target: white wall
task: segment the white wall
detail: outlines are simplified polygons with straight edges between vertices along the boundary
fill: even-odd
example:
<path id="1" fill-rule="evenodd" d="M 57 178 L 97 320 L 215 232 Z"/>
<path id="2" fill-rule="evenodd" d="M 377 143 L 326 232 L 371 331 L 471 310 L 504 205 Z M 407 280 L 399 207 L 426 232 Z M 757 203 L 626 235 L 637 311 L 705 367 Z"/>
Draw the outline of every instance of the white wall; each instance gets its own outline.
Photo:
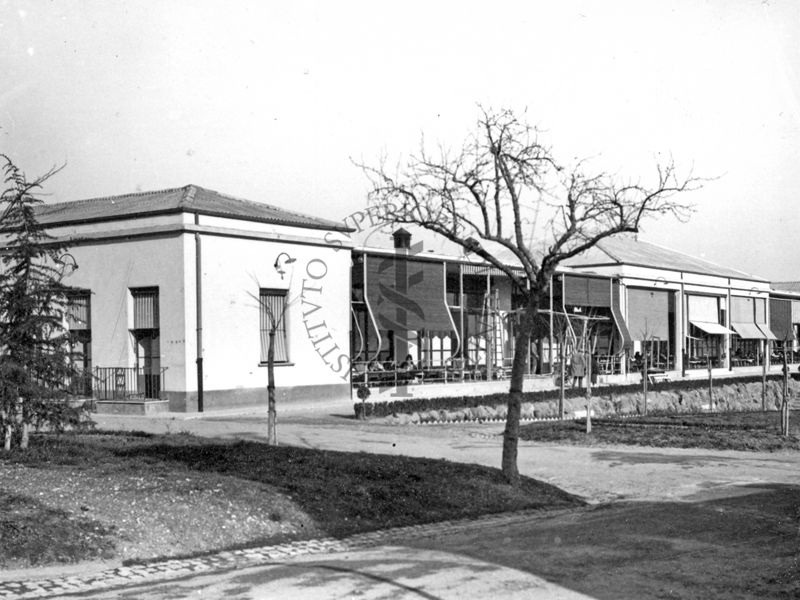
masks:
<path id="1" fill-rule="evenodd" d="M 71 246 L 67 251 L 75 257 L 78 268 L 65 279 L 66 284 L 91 290 L 92 365 L 96 367 L 133 367 L 135 357 L 129 331 L 131 316 L 130 288 L 155 286 L 159 288 L 160 334 L 161 365 L 168 367 L 165 376 L 165 390 L 170 391 L 182 389 L 186 379 L 186 330 L 183 312 L 184 294 L 183 240 L 178 235 L 167 238 L 126 240 L 120 239 L 110 243 L 95 243 Z"/>
<path id="2" fill-rule="evenodd" d="M 350 272 L 350 252 L 332 247 L 216 236 L 202 234 L 204 382 L 205 391 L 265 387 L 267 382 L 267 368 L 259 365 L 260 347 L 258 295 L 260 288 L 288 289 L 286 318 L 290 366 L 276 366 L 276 387 L 345 384 L 349 382 Z M 286 252 L 297 261 L 284 267 L 286 274 L 282 280 L 273 265 L 280 252 Z M 195 326 L 194 291 L 185 298 L 188 327 L 193 333 Z M 194 289 L 194 250 L 186 262 L 187 288 Z M 195 344 L 193 339 L 187 342 L 187 355 L 194 361 Z M 196 383 L 189 378 L 187 390 L 196 390 Z M 311 341 L 330 336 L 315 347 Z M 304 279 L 307 290 L 303 294 Z"/>

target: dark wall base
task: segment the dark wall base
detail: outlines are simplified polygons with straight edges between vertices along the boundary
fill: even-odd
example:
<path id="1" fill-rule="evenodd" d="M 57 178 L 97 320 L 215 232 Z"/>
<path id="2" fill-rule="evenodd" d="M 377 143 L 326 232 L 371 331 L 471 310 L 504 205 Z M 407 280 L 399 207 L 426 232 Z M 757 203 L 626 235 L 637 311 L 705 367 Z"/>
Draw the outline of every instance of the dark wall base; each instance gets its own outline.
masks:
<path id="1" fill-rule="evenodd" d="M 147 400 L 143 401 L 96 401 L 94 411 L 99 414 L 134 415 L 151 415 L 163 413 L 168 411 L 169 407 L 167 401 L 157 400 Z"/>
<path id="2" fill-rule="evenodd" d="M 219 390 L 204 390 L 204 411 L 256 406 L 267 406 L 268 402 L 266 387 L 258 388 Z M 311 401 L 323 403 L 327 400 L 337 400 L 350 399 L 351 395 L 349 384 L 332 384 L 328 385 L 320 385 L 285 387 L 276 388 L 276 401 L 281 404 L 304 401 Z M 169 401 L 169 410 L 173 412 L 197 412 L 197 392 L 163 392 L 163 398 Z"/>

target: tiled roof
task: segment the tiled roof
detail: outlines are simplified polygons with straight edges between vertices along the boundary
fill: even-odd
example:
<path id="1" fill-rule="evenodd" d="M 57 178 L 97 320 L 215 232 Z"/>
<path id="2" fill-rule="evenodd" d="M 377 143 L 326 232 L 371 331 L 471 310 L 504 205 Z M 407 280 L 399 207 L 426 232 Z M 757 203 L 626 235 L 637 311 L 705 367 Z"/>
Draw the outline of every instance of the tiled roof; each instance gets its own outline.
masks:
<path id="1" fill-rule="evenodd" d="M 637 240 L 631 237 L 620 236 L 604 239 L 590 250 L 575 258 L 565 261 L 565 265 L 573 267 L 609 265 L 632 265 L 691 273 L 757 281 L 766 281 L 765 279 L 684 254 L 653 244 Z"/>
<path id="2" fill-rule="evenodd" d="M 343 224 L 299 213 L 263 203 L 237 198 L 195 185 L 188 185 L 183 187 L 156 191 L 136 193 L 51 204 L 45 204 L 37 206 L 37 217 L 40 223 L 47 225 L 111 220 L 156 214 L 185 212 L 307 228 L 347 231 L 347 227 Z"/>
<path id="3" fill-rule="evenodd" d="M 787 281 L 785 282 L 771 282 L 770 286 L 772 290 L 777 291 L 787 292 L 794 293 L 800 293 L 800 281 Z"/>

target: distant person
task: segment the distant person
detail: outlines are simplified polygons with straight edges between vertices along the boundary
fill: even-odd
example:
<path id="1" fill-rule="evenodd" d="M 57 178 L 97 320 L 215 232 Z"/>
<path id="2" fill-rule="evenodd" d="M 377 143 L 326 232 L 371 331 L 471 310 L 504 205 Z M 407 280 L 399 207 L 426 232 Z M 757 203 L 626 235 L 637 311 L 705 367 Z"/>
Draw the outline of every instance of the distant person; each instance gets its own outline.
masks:
<path id="1" fill-rule="evenodd" d="M 368 366 L 368 370 L 371 372 L 376 372 L 385 371 L 384 367 L 383 366 L 378 360 L 374 359 L 369 362 Z"/>
<path id="2" fill-rule="evenodd" d="M 572 385 L 573 389 L 575 386 L 582 387 L 583 379 L 585 375 L 586 367 L 586 362 L 582 352 L 574 352 L 570 365 L 570 375 L 572 379 Z"/>

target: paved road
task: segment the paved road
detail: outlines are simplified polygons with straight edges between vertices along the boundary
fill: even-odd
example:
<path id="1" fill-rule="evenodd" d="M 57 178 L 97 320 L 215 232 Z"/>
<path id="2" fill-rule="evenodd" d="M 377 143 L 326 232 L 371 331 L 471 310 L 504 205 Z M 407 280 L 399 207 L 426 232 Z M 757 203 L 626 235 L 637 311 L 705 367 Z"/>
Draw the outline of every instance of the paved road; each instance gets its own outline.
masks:
<path id="1" fill-rule="evenodd" d="M 369 550 L 351 551 L 325 555 L 301 556 L 289 561 L 273 561 L 266 564 L 154 583 L 145 582 L 122 588 L 64 597 L 123 600 L 130 599 L 143 600 L 192 598 L 238 600 L 255 599 L 317 600 L 358 598 L 362 600 L 435 600 L 494 597 L 513 600 L 590 600 L 591 597 L 566 589 L 526 572 L 459 555 L 439 551 L 387 546 Z"/>

